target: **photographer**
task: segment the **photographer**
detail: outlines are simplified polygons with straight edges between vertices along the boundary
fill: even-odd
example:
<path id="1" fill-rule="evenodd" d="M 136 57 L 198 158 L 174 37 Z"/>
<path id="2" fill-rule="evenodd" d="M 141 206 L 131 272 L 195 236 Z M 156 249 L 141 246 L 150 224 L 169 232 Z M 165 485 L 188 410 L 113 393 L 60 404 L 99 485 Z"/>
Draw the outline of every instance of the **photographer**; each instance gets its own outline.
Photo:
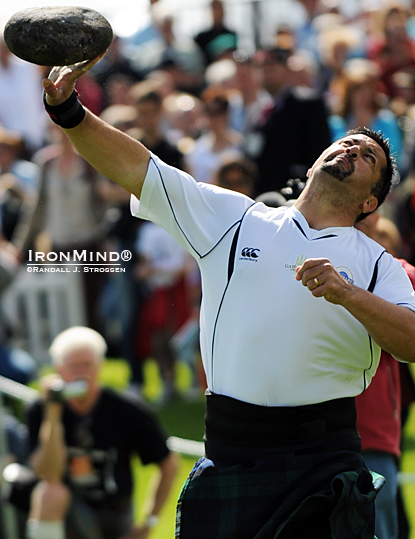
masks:
<path id="1" fill-rule="evenodd" d="M 152 414 L 141 404 L 99 386 L 97 379 L 100 365 L 106 351 L 106 342 L 96 331 L 84 327 L 73 327 L 61 333 L 53 341 L 50 352 L 57 374 L 45 377 L 42 381 L 44 399 L 33 404 L 28 414 L 30 445 L 30 464 L 40 480 L 32 494 L 27 533 L 28 539 L 62 539 L 66 537 L 80 539 L 145 539 L 154 525 L 168 495 L 177 469 L 176 458 L 167 447 L 164 435 Z M 161 471 L 160 478 L 146 523 L 140 526 L 133 525 L 132 493 L 133 481 L 130 464 L 132 454 L 138 454 L 143 464 L 156 463 Z"/>

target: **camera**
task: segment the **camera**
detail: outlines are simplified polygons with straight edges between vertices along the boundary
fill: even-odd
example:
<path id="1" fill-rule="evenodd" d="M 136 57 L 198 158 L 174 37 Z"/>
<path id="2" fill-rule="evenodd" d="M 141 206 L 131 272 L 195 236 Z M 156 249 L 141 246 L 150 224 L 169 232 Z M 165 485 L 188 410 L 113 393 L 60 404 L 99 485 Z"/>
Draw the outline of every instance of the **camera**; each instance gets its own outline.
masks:
<path id="1" fill-rule="evenodd" d="M 48 391 L 47 400 L 51 402 L 62 402 L 68 399 L 73 398 L 80 397 L 86 394 L 88 385 L 86 380 L 77 380 L 73 382 L 67 383 L 60 379 L 55 379 L 52 384 Z"/>

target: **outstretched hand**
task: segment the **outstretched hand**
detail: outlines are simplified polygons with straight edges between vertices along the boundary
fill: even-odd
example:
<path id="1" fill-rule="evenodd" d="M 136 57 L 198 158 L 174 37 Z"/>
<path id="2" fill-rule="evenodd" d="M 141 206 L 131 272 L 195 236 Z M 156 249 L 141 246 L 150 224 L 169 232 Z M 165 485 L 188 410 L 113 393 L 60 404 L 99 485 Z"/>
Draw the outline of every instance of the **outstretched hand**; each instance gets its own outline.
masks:
<path id="1" fill-rule="evenodd" d="M 93 59 L 67 66 L 61 66 L 53 67 L 48 78 L 44 79 L 42 82 L 46 95 L 46 100 L 49 105 L 56 106 L 67 100 L 71 95 L 75 87 L 76 81 L 84 74 L 100 61 L 100 60 L 105 54 L 105 52 Z"/>

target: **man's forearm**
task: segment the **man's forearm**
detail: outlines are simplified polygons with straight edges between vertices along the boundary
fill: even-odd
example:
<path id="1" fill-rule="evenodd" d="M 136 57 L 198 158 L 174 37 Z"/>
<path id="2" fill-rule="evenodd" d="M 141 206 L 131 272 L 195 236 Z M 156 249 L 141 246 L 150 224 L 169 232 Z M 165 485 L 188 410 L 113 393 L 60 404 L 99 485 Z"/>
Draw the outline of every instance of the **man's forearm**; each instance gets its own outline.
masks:
<path id="1" fill-rule="evenodd" d="M 167 499 L 177 473 L 178 467 L 178 460 L 177 455 L 170 453 L 164 460 L 158 463 L 160 470 L 160 475 L 149 514 L 150 516 L 158 517 Z M 145 523 L 133 526 L 130 531 L 120 539 L 147 539 L 151 533 L 152 528 L 154 524 L 151 526 L 149 517 Z"/>
<path id="2" fill-rule="evenodd" d="M 154 497 L 152 506 L 150 510 L 150 514 L 158 516 L 167 499 L 169 494 L 178 470 L 178 459 L 176 454 L 170 453 L 159 465 L 160 471 L 160 475 Z"/>
<path id="3" fill-rule="evenodd" d="M 410 362 L 415 362 L 415 313 L 408 308 L 393 304 L 367 291 L 354 286 L 350 286 L 347 294 L 341 304 L 360 322 L 362 323 L 376 343 L 383 349 L 399 359 Z"/>
<path id="4" fill-rule="evenodd" d="M 106 177 L 122 186 L 126 190 L 140 198 L 141 190 L 147 171 L 150 155 L 149 151 L 140 143 L 131 137 L 107 124 L 87 110 L 85 117 L 79 125 L 70 129 L 65 129 L 66 134 L 79 152 L 93 167 Z"/>
<path id="5" fill-rule="evenodd" d="M 58 404 L 52 404 L 46 404 L 45 416 L 40 428 L 39 437 L 39 444 L 32 456 L 31 460 L 31 464 L 36 474 L 43 479 L 50 481 L 61 481 L 66 468 L 67 454 L 64 438 L 64 429 L 59 417 L 59 411 L 55 410 Z"/>
<path id="6" fill-rule="evenodd" d="M 150 152 L 140 143 L 119 130 L 112 127 L 81 106 L 74 92 L 77 79 L 91 69 L 102 57 L 104 53 L 87 62 L 83 62 L 70 66 L 53 67 L 48 78 L 43 80 L 44 96 L 44 102 L 47 112 L 53 121 L 62 127 L 69 138 L 82 156 L 99 172 L 139 198 L 147 170 L 150 157 Z"/>

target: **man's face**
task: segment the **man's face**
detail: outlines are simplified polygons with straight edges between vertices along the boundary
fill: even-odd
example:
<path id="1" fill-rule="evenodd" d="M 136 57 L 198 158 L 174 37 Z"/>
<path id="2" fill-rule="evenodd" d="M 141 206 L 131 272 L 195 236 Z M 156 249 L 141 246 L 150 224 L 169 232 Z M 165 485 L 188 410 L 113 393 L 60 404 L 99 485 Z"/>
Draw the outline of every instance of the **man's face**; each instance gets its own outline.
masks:
<path id="1" fill-rule="evenodd" d="M 386 156 L 382 148 L 372 139 L 364 135 L 359 134 L 345 137 L 331 145 L 318 159 L 309 172 L 318 174 L 320 170 L 331 178 L 335 180 L 334 185 L 341 188 L 342 183 L 345 187 L 350 185 L 350 191 L 356 200 L 363 200 L 370 198 L 373 186 L 380 179 L 382 169 L 387 165 Z"/>
<path id="2" fill-rule="evenodd" d="M 68 383 L 80 380 L 84 380 L 88 382 L 88 387 L 90 388 L 96 384 L 99 370 L 99 365 L 96 357 L 92 350 L 86 348 L 81 349 L 70 352 L 64 359 L 62 364 L 58 370 L 63 380 Z"/>

